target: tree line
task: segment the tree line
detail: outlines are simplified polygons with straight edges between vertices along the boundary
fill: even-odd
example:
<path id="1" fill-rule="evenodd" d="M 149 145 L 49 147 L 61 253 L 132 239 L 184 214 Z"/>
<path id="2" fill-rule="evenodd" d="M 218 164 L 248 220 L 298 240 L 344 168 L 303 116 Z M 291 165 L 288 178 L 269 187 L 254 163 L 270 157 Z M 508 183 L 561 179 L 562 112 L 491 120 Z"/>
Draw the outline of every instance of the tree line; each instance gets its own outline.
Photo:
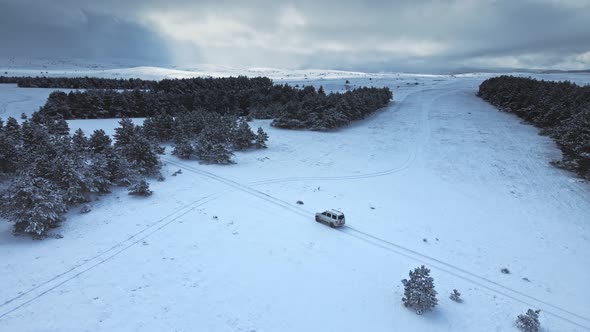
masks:
<path id="1" fill-rule="evenodd" d="M 87 77 L 16 77 L 0 76 L 0 83 L 9 84 L 16 84 L 21 88 L 51 88 L 74 89 L 153 89 L 157 82 L 156 81 L 137 79 L 139 78 L 121 79 Z"/>
<path id="2" fill-rule="evenodd" d="M 14 223 L 14 233 L 31 234 L 35 237 L 44 237 L 49 229 L 56 227 L 62 222 L 68 209 L 89 202 L 93 196 L 109 193 L 113 186 L 129 186 L 130 194 L 148 195 L 152 193 L 143 178 L 151 177 L 163 180 L 159 155 L 164 153 L 164 149 L 158 143 L 172 141 L 176 142 L 173 153 L 182 158 L 191 158 L 209 163 L 231 163 L 232 151 L 246 149 L 251 147 L 265 148 L 268 137 L 260 127 L 256 135 L 244 120 L 214 113 L 187 113 L 175 118 L 161 114 L 145 119 L 143 126 L 135 125 L 127 118 L 121 119 L 112 140 L 103 130 L 96 130 L 88 137 L 80 128 L 71 136 L 68 124 L 63 117 L 52 117 L 36 111 L 31 117 L 20 124 L 12 116 L 4 123 L 0 118 L 0 189 L 0 215 Z M 89 211 L 86 205 L 81 212 Z"/>
<path id="3" fill-rule="evenodd" d="M 505 111 L 513 113 L 542 129 L 542 133 L 548 135 L 554 139 L 563 153 L 563 160 L 554 162 L 557 165 L 572 170 L 584 177 L 590 179 L 590 86 L 580 86 L 567 81 L 561 82 L 556 82 L 509 76 L 501 76 L 485 80 L 479 87 L 478 96 Z"/>
<path id="4" fill-rule="evenodd" d="M 26 233 L 38 237 L 44 236 L 49 229 L 58 226 L 69 208 L 89 201 L 92 194 L 108 193 L 112 185 L 129 185 L 140 176 L 152 175 L 160 170 L 160 164 L 155 145 L 140 137 L 135 137 L 131 143 L 122 141 L 123 136 L 119 132 L 113 145 L 110 137 L 102 130 L 96 130 L 88 139 L 80 129 L 70 137 L 67 122 L 62 119 L 52 119 L 36 113 L 33 117 L 19 125 L 14 118 L 9 118 L 5 125 L 0 126 L 0 172 L 7 174 L 10 180 L 8 188 L 1 193 L 0 214 L 13 223 L 15 233 Z"/>
<path id="5" fill-rule="evenodd" d="M 177 79 L 160 81 L 150 90 L 137 89 L 120 91 L 106 90 L 73 91 L 69 93 L 58 91 L 52 92 L 40 112 L 52 116 L 59 115 L 67 119 L 85 119 L 131 117 L 149 117 L 159 113 L 173 116 L 193 112 L 207 112 L 235 116 L 244 116 L 261 119 L 274 119 L 272 125 L 280 128 L 324 130 L 337 128 L 364 117 L 382 107 L 386 106 L 393 96 L 389 88 L 360 88 L 342 93 L 334 93 L 326 94 L 322 86 L 318 89 L 310 85 L 300 88 L 287 85 L 273 84 L 272 80 L 263 77 L 251 78 L 242 77 Z"/>

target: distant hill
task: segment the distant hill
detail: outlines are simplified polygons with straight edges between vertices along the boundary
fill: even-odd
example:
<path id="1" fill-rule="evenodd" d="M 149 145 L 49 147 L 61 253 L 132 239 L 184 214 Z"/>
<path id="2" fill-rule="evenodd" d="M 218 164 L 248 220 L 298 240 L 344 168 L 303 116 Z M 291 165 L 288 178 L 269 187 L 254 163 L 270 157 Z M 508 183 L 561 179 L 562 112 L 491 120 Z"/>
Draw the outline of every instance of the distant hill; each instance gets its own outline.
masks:
<path id="1" fill-rule="evenodd" d="M 546 74 L 551 73 L 590 73 L 590 69 L 586 69 L 582 70 L 546 70 L 539 72 L 542 73 Z"/>
<path id="2" fill-rule="evenodd" d="M 514 68 L 484 68 L 466 67 L 458 68 L 450 72 L 450 74 L 456 74 L 479 73 L 523 73 L 542 74 L 565 73 L 590 73 L 590 69 L 576 70 L 567 70 L 545 69 L 536 69 Z"/>

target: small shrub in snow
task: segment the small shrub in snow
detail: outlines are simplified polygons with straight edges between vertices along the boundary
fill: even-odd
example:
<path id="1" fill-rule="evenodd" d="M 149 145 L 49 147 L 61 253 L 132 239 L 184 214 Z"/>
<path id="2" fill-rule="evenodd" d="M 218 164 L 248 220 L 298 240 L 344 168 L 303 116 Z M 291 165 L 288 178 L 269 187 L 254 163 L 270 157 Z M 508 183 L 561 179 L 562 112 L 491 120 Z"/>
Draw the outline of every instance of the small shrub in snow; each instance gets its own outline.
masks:
<path id="1" fill-rule="evenodd" d="M 21 119 L 26 120 L 28 118 L 26 114 L 25 113 L 21 113 Z"/>
<path id="2" fill-rule="evenodd" d="M 298 205 L 303 205 L 304 204 L 303 201 L 299 200 L 296 202 Z"/>
<path id="3" fill-rule="evenodd" d="M 157 154 L 164 155 L 165 153 L 165 151 L 166 147 L 158 145 L 154 145 L 154 150 Z"/>
<path id="4" fill-rule="evenodd" d="M 91 208 L 90 205 L 86 204 L 85 204 L 81 207 L 80 212 L 81 213 L 83 214 L 91 212 Z"/>
<path id="5" fill-rule="evenodd" d="M 522 331 L 527 332 L 538 332 L 540 329 L 540 325 L 539 318 L 540 310 L 528 309 L 525 315 L 518 315 L 516 322 L 516 326 Z"/>
<path id="6" fill-rule="evenodd" d="M 404 286 L 404 296 L 402 300 L 405 306 L 413 308 L 417 314 L 421 314 L 426 311 L 430 310 L 438 304 L 438 301 L 436 297 L 437 293 L 434 287 L 433 278 L 429 276 L 430 270 L 423 265 L 409 272 L 410 279 L 403 279 L 402 283 Z"/>
<path id="7" fill-rule="evenodd" d="M 178 174 L 182 174 L 182 170 L 180 169 L 176 171 L 171 175 L 173 176 L 177 176 Z"/>
<path id="8" fill-rule="evenodd" d="M 141 180 L 141 181 L 129 188 L 129 195 L 148 196 L 149 196 L 153 193 L 149 188 L 149 184 L 145 180 Z"/>
<path id="9" fill-rule="evenodd" d="M 503 274 L 510 274 L 510 273 L 509 269 L 505 268 L 502 268 L 501 271 Z"/>
<path id="10" fill-rule="evenodd" d="M 462 299 L 460 298 L 461 294 L 457 289 L 453 289 L 453 291 L 450 295 L 450 299 L 456 302 L 462 302 Z"/>

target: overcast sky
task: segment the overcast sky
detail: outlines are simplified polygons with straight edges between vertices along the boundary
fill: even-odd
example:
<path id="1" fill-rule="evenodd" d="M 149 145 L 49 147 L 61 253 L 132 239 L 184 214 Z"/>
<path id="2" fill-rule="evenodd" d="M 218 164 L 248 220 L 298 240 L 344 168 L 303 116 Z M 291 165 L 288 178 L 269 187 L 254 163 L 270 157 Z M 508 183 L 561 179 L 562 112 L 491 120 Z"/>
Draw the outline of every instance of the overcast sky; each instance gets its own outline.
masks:
<path id="1" fill-rule="evenodd" d="M 590 0 L 507 0 L 489 1 L 461 0 L 353 1 L 343 0 L 285 1 L 161 0 L 0 0 L 0 56 L 14 56 L 91 59 L 129 59 L 156 65 L 185 65 L 208 64 L 256 67 L 319 68 L 382 71 L 441 71 L 465 68 L 527 68 L 590 69 Z"/>

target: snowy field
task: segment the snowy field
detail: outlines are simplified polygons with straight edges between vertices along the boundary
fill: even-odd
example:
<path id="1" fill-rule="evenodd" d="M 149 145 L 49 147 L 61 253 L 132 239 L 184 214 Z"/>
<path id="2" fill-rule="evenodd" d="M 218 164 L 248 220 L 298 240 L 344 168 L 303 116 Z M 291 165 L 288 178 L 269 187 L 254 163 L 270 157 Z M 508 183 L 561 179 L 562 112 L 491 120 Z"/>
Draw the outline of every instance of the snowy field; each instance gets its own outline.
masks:
<path id="1" fill-rule="evenodd" d="M 74 209 L 58 232 L 65 237 L 40 241 L 11 235 L 11 224 L 0 222 L 0 331 L 493 331 L 515 331 L 514 318 L 529 308 L 540 309 L 543 331 L 590 331 L 590 255 L 590 184 L 548 164 L 561 155 L 554 143 L 513 115 L 500 112 L 475 96 L 479 84 L 491 74 L 473 74 L 453 76 L 393 74 L 371 75 L 362 73 L 329 79 L 320 72 L 300 72 L 286 78 L 280 73 L 274 80 L 289 79 L 290 84 L 322 85 L 329 91 L 344 91 L 347 76 L 351 86 L 389 86 L 395 94 L 390 106 L 349 127 L 327 133 L 281 130 L 270 127 L 269 121 L 253 121 L 252 127 L 262 126 L 270 136 L 268 149 L 237 153 L 231 166 L 202 165 L 165 155 L 164 182 L 150 181 L 155 194 L 148 198 L 129 197 L 123 189 L 92 203 L 92 213 L 80 214 Z M 403 306 L 401 279 L 421 263 L 431 268 L 440 303 L 433 312 L 419 316 Z M 52 91 L 48 89 L 19 89 L 12 85 L 0 85 L 0 118 L 35 112 Z M 345 212 L 348 226 L 335 230 L 314 222 L 313 213 L 332 207 Z M 112 134 L 118 120 L 70 120 L 71 131 L 81 127 L 88 134 L 99 127 Z M 535 75 L 535 77 L 589 83 L 589 75 Z M 454 287 L 462 293 L 463 303 L 455 303 L 447 297 Z M 152 79 L 142 69 L 131 76 Z M 182 175 L 169 176 L 180 168 Z M 510 275 L 499 272 L 508 267 Z"/>

